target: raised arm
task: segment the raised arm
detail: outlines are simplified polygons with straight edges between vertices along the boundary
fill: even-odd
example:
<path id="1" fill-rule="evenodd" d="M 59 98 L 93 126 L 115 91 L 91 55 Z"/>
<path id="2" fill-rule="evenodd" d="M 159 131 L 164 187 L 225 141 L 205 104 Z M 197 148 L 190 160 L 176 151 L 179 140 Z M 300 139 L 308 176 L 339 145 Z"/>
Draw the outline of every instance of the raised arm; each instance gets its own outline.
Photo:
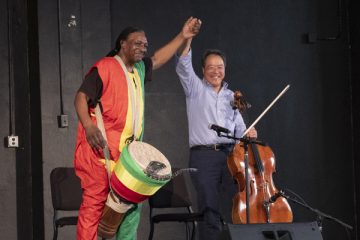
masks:
<path id="1" fill-rule="evenodd" d="M 190 39 L 196 35 L 198 33 L 201 26 L 201 20 L 200 20 L 196 18 L 190 17 L 185 23 L 180 33 L 168 43 L 164 46 L 157 50 L 151 58 L 153 63 L 153 69 L 157 69 L 159 68 L 167 62 L 178 50 L 184 43 L 186 40 Z"/>
<path id="2" fill-rule="evenodd" d="M 178 55 L 181 56 L 187 55 L 189 52 L 191 47 L 191 43 L 193 38 L 188 38 L 190 39 L 187 39 L 179 49 L 178 51 Z"/>

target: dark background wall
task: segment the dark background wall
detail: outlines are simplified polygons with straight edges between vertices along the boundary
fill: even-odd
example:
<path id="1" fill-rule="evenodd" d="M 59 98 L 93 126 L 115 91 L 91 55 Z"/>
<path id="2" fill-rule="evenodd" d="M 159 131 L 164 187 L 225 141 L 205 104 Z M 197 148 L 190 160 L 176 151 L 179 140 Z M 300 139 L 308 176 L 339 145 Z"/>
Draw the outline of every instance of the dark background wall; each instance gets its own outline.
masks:
<path id="1" fill-rule="evenodd" d="M 352 1 L 350 11 L 350 24 L 349 24 L 351 31 L 351 67 L 351 75 L 352 79 L 351 83 L 352 95 L 352 101 L 353 137 L 353 149 L 355 180 L 355 187 L 356 199 L 357 204 L 360 200 L 360 183 L 359 179 L 360 167 L 360 162 L 356 159 L 360 159 L 360 153 L 356 150 L 360 144 L 360 111 L 358 111 L 360 108 L 360 99 L 359 92 L 360 86 L 359 82 L 360 76 L 360 68 L 357 66 L 360 66 L 360 17 L 357 13 L 360 8 L 360 2 L 356 1 Z M 354 211 L 358 220 L 359 219 L 360 209 L 358 204 Z M 359 235 L 360 227 L 359 220 L 357 223 L 357 232 Z"/>
<path id="2" fill-rule="evenodd" d="M 252 105 L 248 113 L 250 122 L 255 119 L 287 84 L 291 85 L 290 89 L 256 126 L 261 140 L 270 144 L 276 156 L 277 171 L 274 177 L 277 188 L 293 190 L 307 201 L 309 205 L 346 222 L 356 227 L 356 216 L 359 188 L 359 170 L 357 149 L 359 138 L 358 94 L 359 32 L 360 21 L 356 13 L 360 7 L 355 1 L 337 1 L 261 1 L 257 0 L 227 1 L 152 1 L 40 0 L 34 2 L 2 0 L 1 4 L 2 14 L 0 41 L 1 82 L 0 86 L 4 124 L 0 127 L 1 137 L 15 133 L 20 139 L 20 148 L 0 148 L 0 154 L 2 158 L 0 171 L 1 217 L 0 234 L 8 239 L 50 239 L 52 232 L 52 211 L 49 181 L 50 170 L 58 166 L 72 166 L 77 120 L 73 105 L 74 96 L 88 68 L 111 49 L 118 34 L 125 26 L 135 25 L 144 29 L 149 39 L 149 55 L 177 34 L 188 17 L 195 16 L 202 19 L 203 25 L 200 33 L 193 41 L 193 60 L 196 71 L 201 75 L 200 59 L 203 51 L 208 48 L 218 48 L 226 52 L 228 59 L 226 80 L 234 90 L 240 89 Z M 146 120 L 145 141 L 155 146 L 166 155 L 174 166 L 186 167 L 188 159 L 188 141 L 185 98 L 174 70 L 174 66 L 172 62 L 154 73 L 154 81 L 146 85 Z M 323 237 L 330 240 L 347 239 L 344 227 L 326 219 L 323 223 Z M 165 225 L 155 232 L 155 239 L 183 239 L 184 226 Z M 316 219 L 316 214 L 290 202 L 293 209 L 295 221 L 312 221 Z M 148 232 L 148 208 L 145 202 L 139 239 L 146 239 Z M 65 113 L 69 118 L 69 128 L 58 128 L 56 117 Z M 74 239 L 75 228 L 60 230 L 60 239 Z M 356 239 L 355 230 L 351 239 Z M 308 44 L 307 36 L 313 40 Z"/>

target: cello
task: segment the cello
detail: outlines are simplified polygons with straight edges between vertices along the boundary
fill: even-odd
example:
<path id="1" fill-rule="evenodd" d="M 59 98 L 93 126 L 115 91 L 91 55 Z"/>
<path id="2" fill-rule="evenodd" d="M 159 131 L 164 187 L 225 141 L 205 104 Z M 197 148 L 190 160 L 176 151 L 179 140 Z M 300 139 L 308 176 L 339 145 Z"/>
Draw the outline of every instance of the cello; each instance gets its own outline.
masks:
<path id="1" fill-rule="evenodd" d="M 270 147 L 261 142 L 246 138 L 235 145 L 234 149 L 228 157 L 227 162 L 229 170 L 233 178 L 238 184 L 238 191 L 233 198 L 232 217 L 233 224 L 256 223 L 267 223 L 292 222 L 293 218 L 291 209 L 286 199 L 281 197 L 281 193 L 275 187 L 272 176 L 275 171 L 275 157 Z M 231 104 L 235 107 L 242 113 L 250 106 L 244 99 L 240 91 L 234 92 L 234 100 Z M 260 118 L 261 116 L 247 129 L 252 128 Z M 263 112 L 265 113 L 280 96 Z"/>

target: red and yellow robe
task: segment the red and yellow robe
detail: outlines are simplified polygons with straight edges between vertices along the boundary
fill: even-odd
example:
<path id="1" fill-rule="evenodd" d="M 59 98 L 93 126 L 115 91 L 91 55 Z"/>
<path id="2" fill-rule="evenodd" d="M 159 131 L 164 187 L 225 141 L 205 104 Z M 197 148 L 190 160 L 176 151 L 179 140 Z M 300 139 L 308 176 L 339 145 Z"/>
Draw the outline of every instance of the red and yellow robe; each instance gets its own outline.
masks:
<path id="1" fill-rule="evenodd" d="M 119 159 L 122 149 L 133 135 L 133 118 L 131 100 L 129 91 L 140 91 L 140 97 L 138 118 L 141 123 L 136 135 L 140 139 L 142 138 L 144 118 L 144 88 L 145 66 L 143 61 L 135 64 L 134 71 L 130 76 L 133 80 L 129 88 L 125 74 L 117 60 L 112 57 L 106 57 L 97 62 L 93 67 L 97 69 L 102 82 L 102 92 L 100 100 L 102 107 L 102 112 L 111 158 L 115 163 Z M 107 173 L 103 161 L 104 157 L 102 152 L 97 152 L 93 150 L 87 142 L 85 132 L 80 122 L 78 126 L 74 163 L 77 176 L 81 179 L 81 183 L 83 190 L 83 201 L 80 208 L 77 230 L 77 239 L 93 240 L 97 239 L 97 228 L 109 190 Z M 121 230 L 117 237 L 122 240 L 135 238 L 140 215 L 139 209 L 133 213 L 129 213 L 122 223 Z M 96 125 L 96 120 L 93 108 L 89 108 L 89 114 Z"/>

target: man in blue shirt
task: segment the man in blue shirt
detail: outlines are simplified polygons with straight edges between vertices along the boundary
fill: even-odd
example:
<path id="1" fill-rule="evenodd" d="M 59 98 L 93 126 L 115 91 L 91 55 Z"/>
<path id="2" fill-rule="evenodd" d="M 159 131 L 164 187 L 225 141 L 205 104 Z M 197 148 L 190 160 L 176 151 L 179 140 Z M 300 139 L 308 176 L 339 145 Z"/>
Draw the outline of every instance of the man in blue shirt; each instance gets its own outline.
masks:
<path id="1" fill-rule="evenodd" d="M 234 100 L 234 92 L 228 89 L 228 84 L 223 81 L 225 76 L 226 59 L 224 54 L 218 50 L 207 50 L 204 55 L 202 61 L 203 79 L 200 79 L 195 73 L 192 64 L 191 39 L 188 39 L 179 53 L 180 57 L 177 57 L 176 70 L 185 93 L 186 97 L 187 113 L 189 129 L 189 134 L 190 156 L 189 166 L 199 170 L 191 176 L 197 192 L 197 198 L 199 211 L 204 211 L 204 222 L 199 225 L 200 240 L 205 240 L 218 239 L 222 230 L 221 220 L 220 205 L 228 207 L 224 214 L 230 216 L 232 203 L 231 199 L 235 194 L 236 190 L 236 186 L 227 167 L 227 157 L 235 144 L 234 140 L 218 136 L 217 133 L 208 127 L 212 124 L 216 124 L 230 130 L 235 137 L 241 137 L 245 131 L 246 127 L 242 117 L 238 110 L 233 109 L 230 102 Z M 248 136 L 256 139 L 257 133 L 254 128 L 249 131 Z M 222 194 L 221 187 L 225 189 L 226 194 Z"/>

